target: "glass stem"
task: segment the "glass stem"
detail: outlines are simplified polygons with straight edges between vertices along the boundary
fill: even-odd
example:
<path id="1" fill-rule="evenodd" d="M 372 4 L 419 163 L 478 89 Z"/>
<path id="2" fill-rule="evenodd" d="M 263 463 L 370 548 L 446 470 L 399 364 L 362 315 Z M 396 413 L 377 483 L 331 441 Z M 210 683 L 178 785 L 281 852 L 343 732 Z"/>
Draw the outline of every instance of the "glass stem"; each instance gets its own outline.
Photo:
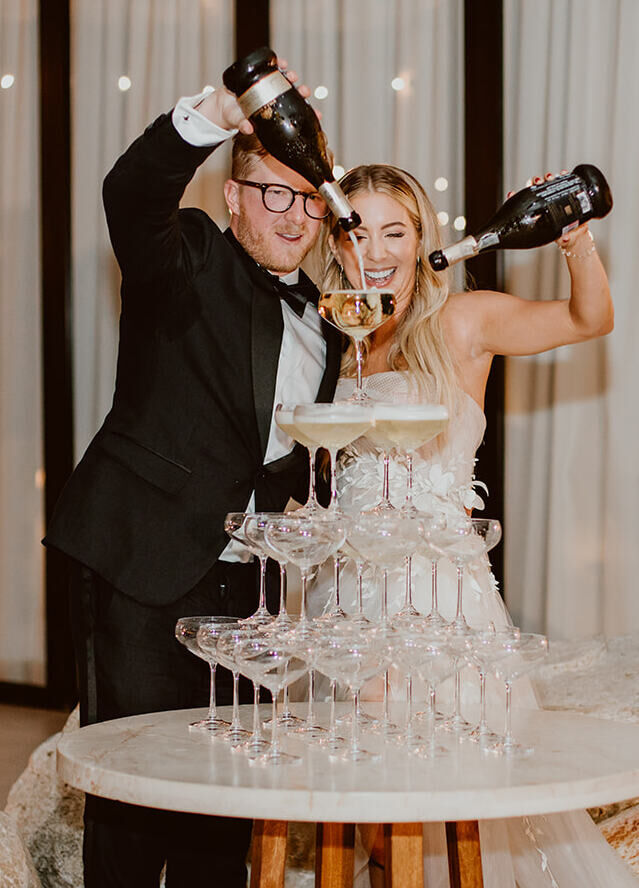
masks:
<path id="1" fill-rule="evenodd" d="M 283 695 L 283 704 L 282 715 L 287 718 L 290 717 L 289 696 L 289 689 L 288 685 L 285 685 Z"/>
<path id="2" fill-rule="evenodd" d="M 330 508 L 335 510 L 338 508 L 337 487 L 337 468 L 336 464 L 337 458 L 337 448 L 327 448 L 330 457 L 331 467 L 331 487 Z"/>
<path id="3" fill-rule="evenodd" d="M 353 700 L 353 711 L 352 720 L 351 743 L 351 753 L 354 757 L 359 751 L 359 731 L 360 727 L 359 716 L 359 688 L 352 688 Z"/>
<path id="4" fill-rule="evenodd" d="M 315 686 L 315 670 L 312 668 L 309 672 L 309 680 L 308 701 L 306 722 L 309 727 L 314 725 L 314 708 Z"/>
<path id="5" fill-rule="evenodd" d="M 390 692 L 390 679 L 389 670 L 387 669 L 384 674 L 384 685 L 383 708 L 383 721 L 384 727 L 388 726 L 390 722 L 389 708 Z"/>
<path id="6" fill-rule="evenodd" d="M 279 565 L 280 577 L 280 592 L 279 615 L 286 616 L 287 614 L 286 602 L 287 594 L 287 582 L 286 563 L 280 561 Z"/>
<path id="7" fill-rule="evenodd" d="M 336 679 L 331 679 L 330 686 L 331 695 L 329 732 L 328 737 L 330 741 L 334 741 L 337 736 L 336 709 Z"/>
<path id="8" fill-rule="evenodd" d="M 434 614 L 438 614 L 438 562 L 434 559 L 431 563 L 431 612 Z"/>
<path id="9" fill-rule="evenodd" d="M 253 689 L 254 693 L 253 702 L 253 723 L 252 732 L 254 741 L 262 739 L 262 735 L 260 723 L 259 710 L 259 685 L 255 682 L 253 682 Z"/>
<path id="10" fill-rule="evenodd" d="M 266 605 L 266 578 L 267 556 L 259 556 L 260 566 L 260 583 L 259 598 L 258 611 L 262 612 L 267 610 Z"/>
<path id="11" fill-rule="evenodd" d="M 309 453 L 309 489 L 307 506 L 313 510 L 318 506 L 316 495 L 316 458 L 318 447 L 313 446 L 308 447 Z"/>
<path id="12" fill-rule="evenodd" d="M 230 726 L 231 731 L 241 729 L 239 706 L 239 672 L 233 672 L 233 714 L 231 728 Z"/>
<path id="13" fill-rule="evenodd" d="M 355 397 L 361 399 L 363 394 L 362 375 L 362 370 L 363 358 L 361 341 L 358 339 L 354 339 L 354 343 L 356 358 L 356 388 Z"/>
<path id="14" fill-rule="evenodd" d="M 339 611 L 340 609 L 340 575 L 341 559 L 339 555 L 335 555 L 334 558 L 334 581 L 335 593 L 334 610 Z"/>
<path id="15" fill-rule="evenodd" d="M 277 691 L 272 692 L 272 699 L 271 744 L 270 757 L 276 757 L 279 753 L 279 738 L 277 712 Z"/>
<path id="16" fill-rule="evenodd" d="M 215 720 L 217 714 L 216 705 L 216 668 L 217 664 L 209 661 L 210 671 L 210 688 L 209 701 L 208 720 L 211 721 Z"/>
<path id="17" fill-rule="evenodd" d="M 304 626 L 308 623 L 307 612 L 307 584 L 308 580 L 307 571 L 303 570 L 301 574 L 301 594 L 300 617 L 300 625 Z"/>
<path id="18" fill-rule="evenodd" d="M 356 593 L 357 597 L 357 611 L 360 616 L 363 615 L 363 575 L 364 563 L 361 561 L 357 561 L 356 565 L 357 573 L 357 589 Z"/>
<path id="19" fill-rule="evenodd" d="M 405 501 L 405 509 L 410 510 L 414 509 L 413 502 L 413 456 L 411 452 L 406 452 L 407 470 L 407 489 Z"/>
<path id="20" fill-rule="evenodd" d="M 455 720 L 459 722 L 462 720 L 461 709 L 461 672 L 459 660 L 455 664 L 455 676 L 454 699 L 454 714 Z"/>
<path id="21" fill-rule="evenodd" d="M 383 503 L 386 507 L 392 507 L 389 495 L 389 475 L 390 455 L 388 451 L 384 451 L 383 458 L 383 493 L 382 497 Z"/>
<path id="22" fill-rule="evenodd" d="M 381 621 L 382 625 L 386 624 L 388 620 L 388 612 L 387 608 L 388 594 L 388 568 L 383 568 L 383 583 L 381 607 Z"/>
<path id="23" fill-rule="evenodd" d="M 463 566 L 458 565 L 456 569 L 457 573 L 457 607 L 455 619 L 455 623 L 459 624 L 464 622 L 462 605 L 463 583 Z"/>
<path id="24" fill-rule="evenodd" d="M 406 556 L 405 561 L 405 600 L 404 605 L 405 609 L 410 610 L 412 609 L 412 556 Z"/>
<path id="25" fill-rule="evenodd" d="M 505 732 L 504 745 L 509 746 L 514 744 L 514 738 L 512 734 L 511 717 L 511 707 L 512 685 L 512 680 L 506 680 L 505 685 L 506 690 L 505 707 Z"/>
<path id="26" fill-rule="evenodd" d="M 485 671 L 481 670 L 479 671 L 480 685 L 480 712 L 479 735 L 488 733 L 488 728 L 486 714 L 486 681 L 487 675 Z"/>

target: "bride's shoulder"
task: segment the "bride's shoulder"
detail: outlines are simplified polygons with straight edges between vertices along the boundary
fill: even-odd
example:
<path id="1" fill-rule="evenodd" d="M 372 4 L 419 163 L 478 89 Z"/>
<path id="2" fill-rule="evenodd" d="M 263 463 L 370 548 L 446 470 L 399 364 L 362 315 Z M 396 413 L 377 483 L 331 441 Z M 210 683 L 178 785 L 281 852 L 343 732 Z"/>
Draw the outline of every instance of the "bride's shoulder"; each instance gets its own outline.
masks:
<path id="1" fill-rule="evenodd" d="M 461 291 L 450 294 L 441 311 L 441 321 L 448 340 L 474 338 L 483 322 L 495 294 L 491 291 L 483 290 L 475 291 Z"/>

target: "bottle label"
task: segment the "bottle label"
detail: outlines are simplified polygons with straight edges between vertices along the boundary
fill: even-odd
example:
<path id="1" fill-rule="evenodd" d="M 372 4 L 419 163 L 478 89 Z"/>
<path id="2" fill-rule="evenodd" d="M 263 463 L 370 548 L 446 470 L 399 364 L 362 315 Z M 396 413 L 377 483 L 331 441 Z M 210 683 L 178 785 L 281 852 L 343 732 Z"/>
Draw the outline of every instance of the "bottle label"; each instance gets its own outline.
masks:
<path id="1" fill-rule="evenodd" d="M 238 102 L 245 116 L 249 118 L 257 111 L 293 87 L 291 83 L 279 70 L 275 70 L 255 83 L 238 97 Z"/>
<path id="2" fill-rule="evenodd" d="M 483 235 L 479 238 L 478 245 L 479 251 L 487 249 L 496 246 L 500 242 L 499 234 L 495 231 L 490 231 Z"/>
<path id="3" fill-rule="evenodd" d="M 473 236 L 468 236 L 459 242 L 449 246 L 442 250 L 443 253 L 449 265 L 451 265 L 464 259 L 475 256 L 479 251 L 479 246 L 476 240 Z"/>

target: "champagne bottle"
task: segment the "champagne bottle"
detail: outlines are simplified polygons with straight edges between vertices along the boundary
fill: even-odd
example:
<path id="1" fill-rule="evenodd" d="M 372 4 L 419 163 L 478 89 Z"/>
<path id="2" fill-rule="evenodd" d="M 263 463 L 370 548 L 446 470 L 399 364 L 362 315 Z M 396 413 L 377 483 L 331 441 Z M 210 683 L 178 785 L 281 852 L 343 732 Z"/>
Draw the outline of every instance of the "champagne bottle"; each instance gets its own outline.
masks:
<path id="1" fill-rule="evenodd" d="M 298 173 L 317 189 L 346 232 L 361 224 L 361 219 L 353 209 L 334 178 L 326 151 L 326 139 L 315 112 L 278 68 L 276 55 L 269 47 L 261 47 L 223 71 L 223 85 L 237 96 L 241 109 L 253 125 L 256 134 L 266 150 L 279 161 Z"/>
<path id="2" fill-rule="evenodd" d="M 591 218 L 602 218 L 611 210 L 613 202 L 609 186 L 603 174 L 594 165 L 582 164 L 575 167 L 572 172 L 521 190 L 509 198 L 486 225 L 473 235 L 469 235 L 459 242 L 429 254 L 429 262 L 435 271 L 440 271 L 461 260 L 473 257 L 482 252 L 501 249 L 529 249 L 547 244 Z"/>

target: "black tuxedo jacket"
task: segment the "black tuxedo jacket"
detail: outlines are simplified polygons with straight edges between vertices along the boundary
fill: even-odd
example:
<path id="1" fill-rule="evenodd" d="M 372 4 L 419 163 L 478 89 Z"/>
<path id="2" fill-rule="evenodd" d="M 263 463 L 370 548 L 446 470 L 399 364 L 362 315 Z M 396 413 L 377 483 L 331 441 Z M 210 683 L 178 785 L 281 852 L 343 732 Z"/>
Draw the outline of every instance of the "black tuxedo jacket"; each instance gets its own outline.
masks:
<path id="1" fill-rule="evenodd" d="M 122 273 L 122 304 L 116 384 L 112 409 L 63 490 L 44 541 L 86 565 L 120 590 L 142 602 L 162 604 L 176 600 L 202 579 L 229 541 L 222 526 L 226 512 L 244 510 L 254 488 L 258 510 L 282 510 L 292 494 L 302 501 L 306 493 L 308 456 L 302 447 L 268 467 L 262 464 L 269 434 L 283 325 L 281 306 L 273 281 L 245 252 L 229 231 L 222 233 L 202 210 L 178 208 L 184 188 L 212 149 L 191 147 L 178 136 L 168 115 L 163 115 L 126 151 L 104 181 L 104 200 L 111 239 Z M 327 347 L 326 369 L 316 400 L 332 401 L 339 370 L 341 346 L 339 334 L 322 321 Z"/>

